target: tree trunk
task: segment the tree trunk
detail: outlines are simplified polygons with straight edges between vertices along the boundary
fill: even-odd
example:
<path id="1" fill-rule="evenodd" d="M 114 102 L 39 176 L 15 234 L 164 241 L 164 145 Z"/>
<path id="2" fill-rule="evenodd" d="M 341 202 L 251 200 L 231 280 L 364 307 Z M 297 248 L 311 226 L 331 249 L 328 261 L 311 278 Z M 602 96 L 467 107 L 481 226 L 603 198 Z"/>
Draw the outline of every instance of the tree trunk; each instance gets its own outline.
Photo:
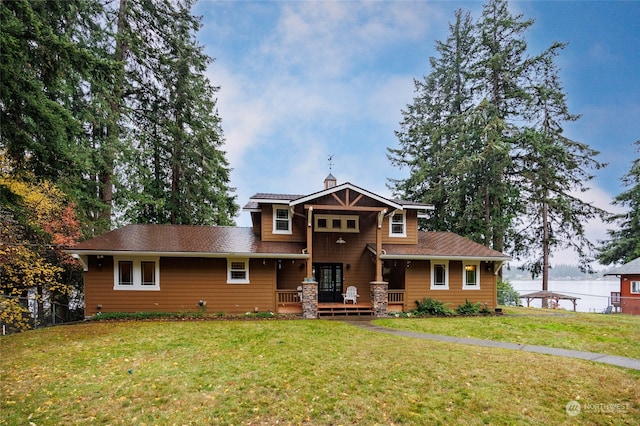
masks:
<path id="1" fill-rule="evenodd" d="M 125 72 L 124 59 L 127 48 L 125 30 L 128 7 L 127 0 L 120 0 L 118 17 L 114 59 L 118 64 L 119 70 L 116 72 L 114 86 L 109 101 L 109 105 L 110 111 L 105 146 L 102 151 L 104 165 L 99 175 L 100 191 L 100 199 L 104 206 L 100 216 L 102 222 L 110 228 L 112 212 L 113 196 L 113 179 L 115 163 L 115 147 L 119 141 L 120 135 L 119 127 L 120 123 L 123 88 L 125 76 Z"/>
<path id="2" fill-rule="evenodd" d="M 550 250 L 548 214 L 548 204 L 546 194 L 543 200 L 542 211 L 543 233 L 543 239 L 542 243 L 543 251 L 542 280 L 542 290 L 547 292 L 548 288 L 549 268 L 549 254 Z M 542 300 L 542 307 L 548 307 L 548 301 L 545 297 Z"/>

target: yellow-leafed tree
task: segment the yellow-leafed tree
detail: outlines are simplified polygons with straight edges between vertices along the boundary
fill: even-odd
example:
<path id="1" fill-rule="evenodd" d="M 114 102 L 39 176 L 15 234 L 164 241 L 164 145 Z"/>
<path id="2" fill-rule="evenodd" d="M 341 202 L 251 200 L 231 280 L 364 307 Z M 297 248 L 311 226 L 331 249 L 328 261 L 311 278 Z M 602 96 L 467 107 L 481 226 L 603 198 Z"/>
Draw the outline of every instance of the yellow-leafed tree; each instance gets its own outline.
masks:
<path id="1" fill-rule="evenodd" d="M 56 186 L 46 181 L 37 181 L 29 176 L 19 177 L 13 176 L 7 163 L 2 161 L 0 175 L 0 322 L 13 330 L 21 331 L 48 319 L 55 323 L 57 316 L 67 316 L 70 298 L 81 295 L 81 279 L 78 265 L 63 249 L 75 243 L 80 238 L 80 224 L 75 215 L 74 206 Z"/>

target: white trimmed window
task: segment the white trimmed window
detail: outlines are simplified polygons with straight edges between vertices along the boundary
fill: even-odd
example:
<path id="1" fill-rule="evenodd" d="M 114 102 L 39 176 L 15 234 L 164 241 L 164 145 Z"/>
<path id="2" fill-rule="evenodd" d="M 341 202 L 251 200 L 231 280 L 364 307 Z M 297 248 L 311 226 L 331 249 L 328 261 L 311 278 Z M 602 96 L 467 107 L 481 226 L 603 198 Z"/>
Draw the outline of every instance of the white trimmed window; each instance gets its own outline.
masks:
<path id="1" fill-rule="evenodd" d="M 227 270 L 228 274 L 227 279 L 227 284 L 249 284 L 249 259 L 239 259 L 235 258 L 233 259 L 227 259 Z"/>
<path id="2" fill-rule="evenodd" d="M 479 262 L 463 262 L 463 290 L 480 290 L 480 273 L 479 275 L 480 267 Z"/>
<path id="3" fill-rule="evenodd" d="M 449 290 L 449 272 L 448 274 L 449 265 L 448 261 L 431 261 L 431 284 L 430 288 L 433 290 Z"/>
<path id="4" fill-rule="evenodd" d="M 159 258 L 124 258 L 114 257 L 114 290 L 160 290 L 159 275 Z"/>
<path id="5" fill-rule="evenodd" d="M 273 234 L 292 234 L 291 217 L 290 211 L 288 206 L 278 205 L 273 205 Z"/>
<path id="6" fill-rule="evenodd" d="M 395 213 L 390 217 L 389 224 L 390 227 L 389 232 L 390 237 L 406 237 L 406 216 L 404 210 L 403 212 Z"/>
<path id="7" fill-rule="evenodd" d="M 630 284 L 630 292 L 636 294 L 640 294 L 640 281 L 631 281 Z"/>

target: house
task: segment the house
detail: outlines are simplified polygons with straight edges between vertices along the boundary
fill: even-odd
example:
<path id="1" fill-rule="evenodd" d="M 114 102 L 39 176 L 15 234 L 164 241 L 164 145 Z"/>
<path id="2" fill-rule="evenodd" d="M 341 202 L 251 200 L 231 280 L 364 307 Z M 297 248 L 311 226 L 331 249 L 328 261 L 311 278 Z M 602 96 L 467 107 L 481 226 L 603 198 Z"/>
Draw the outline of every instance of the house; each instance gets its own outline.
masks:
<path id="1" fill-rule="evenodd" d="M 620 277 L 620 292 L 611 292 L 611 304 L 616 310 L 620 309 L 622 313 L 624 313 L 640 315 L 640 258 L 637 258 L 619 267 L 612 269 L 603 275 L 614 275 Z"/>
<path id="2" fill-rule="evenodd" d="M 421 203 L 388 199 L 349 183 L 339 184 L 331 174 L 325 180 L 324 190 L 307 195 L 255 194 L 243 209 L 251 214 L 252 227 L 219 227 L 168 225 L 129 225 L 76 245 L 69 250 L 83 265 L 85 280 L 85 315 L 90 316 L 99 312 L 186 311 L 206 305 L 208 312 L 242 313 L 251 312 L 301 313 L 305 319 L 327 314 L 371 314 L 385 317 L 389 311 L 407 311 L 416 307 L 416 302 L 428 296 L 456 307 L 467 300 L 484 304 L 491 309 L 496 306 L 497 276 L 504 262 L 510 260 L 508 256 L 450 232 L 424 232 L 418 230 L 418 220 L 432 207 Z M 350 285 L 356 287 L 357 298 L 347 301 L 342 296 Z"/>

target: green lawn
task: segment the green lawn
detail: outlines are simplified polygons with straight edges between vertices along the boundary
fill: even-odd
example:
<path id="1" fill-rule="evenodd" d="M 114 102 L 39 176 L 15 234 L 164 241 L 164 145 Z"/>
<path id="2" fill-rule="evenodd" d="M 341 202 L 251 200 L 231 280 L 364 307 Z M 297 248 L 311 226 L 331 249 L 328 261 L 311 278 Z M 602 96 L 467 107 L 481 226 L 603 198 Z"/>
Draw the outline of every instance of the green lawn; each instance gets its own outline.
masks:
<path id="1" fill-rule="evenodd" d="M 201 321 L 105 322 L 42 329 L 0 338 L 0 424 L 12 425 L 91 424 L 115 425 L 296 424 L 330 425 L 367 424 L 633 424 L 640 416 L 640 373 L 620 368 L 584 361 L 536 354 L 412 339 L 367 331 L 336 321 Z M 584 407 L 577 417 L 568 416 L 564 407 L 574 399 Z"/>
<path id="2" fill-rule="evenodd" d="M 377 320 L 376 323 L 384 326 L 434 334 L 439 334 L 460 337 L 470 337 L 524 344 L 539 345 L 624 356 L 640 359 L 640 316 L 613 314 L 609 315 L 566 312 L 562 315 L 557 315 L 559 311 L 521 308 L 507 308 L 507 315 L 491 317 L 462 317 L 448 318 L 392 319 Z"/>

